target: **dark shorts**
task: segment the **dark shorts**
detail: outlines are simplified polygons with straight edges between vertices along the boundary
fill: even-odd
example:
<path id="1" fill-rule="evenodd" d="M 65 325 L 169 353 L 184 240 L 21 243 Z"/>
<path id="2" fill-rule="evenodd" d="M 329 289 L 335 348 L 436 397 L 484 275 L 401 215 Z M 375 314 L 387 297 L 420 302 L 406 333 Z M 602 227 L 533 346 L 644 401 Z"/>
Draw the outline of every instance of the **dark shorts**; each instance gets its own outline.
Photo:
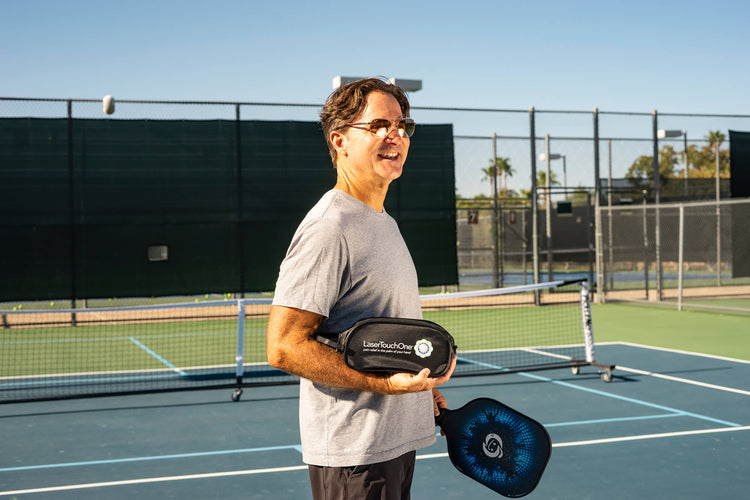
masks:
<path id="1" fill-rule="evenodd" d="M 347 500 L 351 499 L 364 500 L 409 500 L 414 469 L 416 452 L 412 451 L 394 459 L 384 462 L 366 465 L 346 467 L 334 467 L 308 466 L 313 496 L 314 500 Z"/>

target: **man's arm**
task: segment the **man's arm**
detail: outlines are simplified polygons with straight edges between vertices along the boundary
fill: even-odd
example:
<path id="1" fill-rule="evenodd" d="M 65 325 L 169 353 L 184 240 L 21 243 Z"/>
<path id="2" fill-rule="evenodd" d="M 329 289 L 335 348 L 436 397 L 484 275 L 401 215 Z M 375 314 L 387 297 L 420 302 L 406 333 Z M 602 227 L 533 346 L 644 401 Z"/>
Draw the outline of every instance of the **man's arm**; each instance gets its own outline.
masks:
<path id="1" fill-rule="evenodd" d="M 449 379 L 457 362 L 455 356 L 448 371 L 442 377 L 428 378 L 429 370 L 425 369 L 417 375 L 402 373 L 383 375 L 357 371 L 350 368 L 346 365 L 341 354 L 315 340 L 314 336 L 323 318 L 319 315 L 308 311 L 273 305 L 268 319 L 267 334 L 267 353 L 269 364 L 274 367 L 322 385 L 360 391 L 366 391 L 384 394 L 400 394 L 432 390 Z"/>

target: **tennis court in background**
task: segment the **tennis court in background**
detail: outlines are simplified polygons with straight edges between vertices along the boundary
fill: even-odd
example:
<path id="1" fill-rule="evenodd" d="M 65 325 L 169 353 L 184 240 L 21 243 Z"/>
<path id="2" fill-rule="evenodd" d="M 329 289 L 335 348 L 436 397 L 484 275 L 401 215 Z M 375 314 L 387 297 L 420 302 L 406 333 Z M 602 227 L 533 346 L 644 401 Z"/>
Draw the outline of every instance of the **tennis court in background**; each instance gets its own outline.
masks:
<path id="1" fill-rule="evenodd" d="M 596 367 L 584 367 L 576 377 L 569 368 L 488 376 L 454 378 L 441 388 L 454 408 L 478 397 L 494 397 L 544 423 L 554 440 L 551 461 L 537 489 L 526 498 L 592 498 L 624 499 L 641 498 L 741 498 L 750 486 L 745 464 L 750 448 L 750 362 L 624 343 L 598 344 L 598 354 L 618 363 L 612 383 L 603 383 Z M 0 405 L 0 440 L 4 447 L 0 459 L 0 498 L 36 499 L 143 498 L 252 498 L 299 499 L 310 498 L 306 468 L 301 461 L 297 414 L 297 389 L 296 385 L 249 388 L 238 403 L 231 400 L 231 390 L 226 389 Z M 448 458 L 443 437 L 434 446 L 419 451 L 413 491 L 414 499 L 453 498 L 499 498 L 496 494 L 455 471 Z"/>

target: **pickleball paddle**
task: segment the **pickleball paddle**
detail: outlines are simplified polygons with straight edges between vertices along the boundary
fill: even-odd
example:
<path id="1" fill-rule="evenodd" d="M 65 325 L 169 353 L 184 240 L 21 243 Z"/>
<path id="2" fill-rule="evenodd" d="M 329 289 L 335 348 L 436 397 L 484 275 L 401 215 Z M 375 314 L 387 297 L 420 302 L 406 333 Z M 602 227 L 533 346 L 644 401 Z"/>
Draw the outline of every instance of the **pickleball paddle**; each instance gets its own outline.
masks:
<path id="1" fill-rule="evenodd" d="M 460 472 L 506 497 L 517 498 L 529 494 L 537 485 L 548 463 L 551 451 L 551 442 L 548 432 L 541 424 L 503 404 L 490 398 L 478 398 L 456 410 L 442 409 L 435 420 L 445 433 L 450 460 Z"/>

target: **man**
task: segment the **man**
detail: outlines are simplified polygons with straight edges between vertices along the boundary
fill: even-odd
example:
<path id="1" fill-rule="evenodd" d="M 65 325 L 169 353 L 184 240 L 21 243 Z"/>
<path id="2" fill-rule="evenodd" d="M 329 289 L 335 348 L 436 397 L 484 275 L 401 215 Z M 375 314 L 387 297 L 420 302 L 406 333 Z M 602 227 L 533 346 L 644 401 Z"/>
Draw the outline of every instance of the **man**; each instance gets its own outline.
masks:
<path id="1" fill-rule="evenodd" d="M 314 340 L 315 332 L 334 334 L 345 330 L 358 320 L 369 317 L 421 318 L 417 278 L 413 263 L 396 223 L 382 208 L 390 183 L 401 175 L 414 128 L 407 98 L 400 88 L 373 77 L 340 87 L 329 97 L 321 113 L 321 122 L 337 175 L 336 185 L 313 207 L 298 227 L 281 267 L 266 332 L 269 364 L 300 377 L 300 427 L 304 462 L 308 464 L 314 499 L 377 498 L 409 498 L 416 450 L 436 442 L 434 415 L 447 403 L 435 387 L 449 380 L 455 366 L 455 356 L 446 375 L 430 379 L 427 368 L 418 374 L 373 374 L 348 369 L 340 353 Z"/>

